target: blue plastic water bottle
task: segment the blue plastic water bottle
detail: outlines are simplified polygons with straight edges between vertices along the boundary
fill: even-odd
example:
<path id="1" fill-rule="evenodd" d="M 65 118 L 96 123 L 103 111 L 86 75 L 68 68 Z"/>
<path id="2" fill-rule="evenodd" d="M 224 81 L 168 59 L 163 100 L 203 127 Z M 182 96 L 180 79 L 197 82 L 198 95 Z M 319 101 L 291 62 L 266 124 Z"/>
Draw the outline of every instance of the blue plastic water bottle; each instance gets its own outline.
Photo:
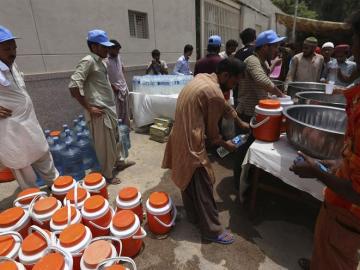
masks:
<path id="1" fill-rule="evenodd" d="M 81 126 L 80 133 L 82 133 L 84 135 L 89 139 L 90 139 L 90 132 L 86 124 L 83 123 Z"/>
<path id="2" fill-rule="evenodd" d="M 78 133 L 77 136 L 77 141 L 75 145 L 80 149 L 82 156 L 84 170 L 86 170 L 94 168 L 97 161 L 95 152 L 88 137 L 82 133 Z"/>
<path id="3" fill-rule="evenodd" d="M 84 115 L 82 114 L 80 114 L 78 118 L 78 121 L 80 122 L 78 122 L 80 126 L 85 125 L 86 125 L 86 121 Z"/>
<path id="4" fill-rule="evenodd" d="M 61 154 L 64 149 L 65 149 L 65 145 L 60 141 L 58 137 L 54 137 L 53 140 L 53 145 L 50 146 L 50 151 L 52 155 L 54 162 L 55 167 L 56 167 L 60 174 L 61 176 L 63 173 L 62 158 Z"/>
<path id="5" fill-rule="evenodd" d="M 49 146 L 53 145 L 53 139 L 50 135 L 50 133 L 51 131 L 47 129 L 43 131 L 45 132 L 44 133 L 47 141 L 49 145 Z"/>
<path id="6" fill-rule="evenodd" d="M 73 122 L 73 132 L 76 134 L 80 132 L 81 132 L 81 126 L 79 125 L 79 121 L 78 119 L 74 119 Z"/>
<path id="7" fill-rule="evenodd" d="M 122 124 L 122 120 L 120 118 L 118 121 L 118 127 L 119 137 L 121 145 L 121 154 L 122 158 L 127 158 L 129 153 L 128 154 L 128 150 L 131 148 L 130 135 L 130 130 L 128 126 L 124 124 Z"/>
<path id="8" fill-rule="evenodd" d="M 63 167 L 63 171 L 64 175 L 68 175 L 72 176 L 75 180 L 79 181 L 85 177 L 85 173 L 83 164 L 82 155 L 80 150 L 78 147 L 74 146 L 69 142 L 66 142 L 66 144 L 65 148 L 61 153 Z"/>

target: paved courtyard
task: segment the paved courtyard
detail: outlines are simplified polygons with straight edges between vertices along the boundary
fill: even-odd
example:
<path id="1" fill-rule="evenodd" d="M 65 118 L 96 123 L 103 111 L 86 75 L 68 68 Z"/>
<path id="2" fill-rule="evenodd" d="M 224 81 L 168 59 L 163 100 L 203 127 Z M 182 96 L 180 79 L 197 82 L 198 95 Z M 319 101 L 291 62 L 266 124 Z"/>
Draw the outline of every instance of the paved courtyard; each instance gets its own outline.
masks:
<path id="1" fill-rule="evenodd" d="M 169 171 L 160 168 L 165 145 L 150 140 L 148 135 L 132 133 L 132 148 L 130 154 L 130 159 L 136 161 L 136 165 L 118 174 L 123 181 L 119 186 L 109 186 L 110 200 L 113 204 L 118 190 L 126 186 L 135 186 L 139 188 L 145 201 L 152 191 L 164 191 L 170 194 L 178 208 L 180 215 L 175 227 L 167 238 L 162 240 L 156 239 L 150 235 L 145 239 L 145 247 L 135 260 L 139 269 L 149 270 L 154 269 L 177 269 L 232 270 L 238 269 L 245 270 L 300 269 L 297 265 L 297 259 L 301 257 L 307 257 L 311 256 L 313 229 L 318 209 L 305 204 L 285 199 L 259 191 L 256 217 L 250 220 L 247 211 L 240 206 L 233 185 L 231 165 L 231 160 L 220 161 L 216 157 L 213 164 L 217 180 L 215 188 L 215 196 L 220 213 L 221 220 L 225 227 L 236 235 L 236 243 L 226 246 L 202 241 L 196 227 L 186 221 L 182 203 L 180 193 L 171 181 Z M 0 205 L 1 209 L 10 207 L 15 196 L 19 191 L 16 182 L 1 184 Z"/>

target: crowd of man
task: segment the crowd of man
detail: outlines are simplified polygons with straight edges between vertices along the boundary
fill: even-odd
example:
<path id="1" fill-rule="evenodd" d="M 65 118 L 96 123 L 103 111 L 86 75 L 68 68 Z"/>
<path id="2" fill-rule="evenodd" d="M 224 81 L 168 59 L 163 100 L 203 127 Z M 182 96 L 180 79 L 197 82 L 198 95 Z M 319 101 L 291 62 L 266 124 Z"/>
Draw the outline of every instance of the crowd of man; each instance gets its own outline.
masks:
<path id="1" fill-rule="evenodd" d="M 242 161 L 254 138 L 250 135 L 246 143 L 239 148 L 230 140 L 224 140 L 218 123 L 224 118 L 234 120 L 237 133 L 249 133 L 249 124 L 259 100 L 274 96 L 283 97 L 283 93 L 272 80 L 282 78 L 288 82 L 296 81 L 333 83 L 341 87 L 347 101 L 348 120 L 342 159 L 337 161 L 323 161 L 330 169 L 330 173 L 323 172 L 316 161 L 301 153 L 306 161 L 289 168 L 302 178 L 315 178 L 326 185 L 325 200 L 320 211 L 315 231 L 313 259 L 299 261 L 303 269 L 356 269 L 358 264 L 357 251 L 360 247 L 360 130 L 360 10 L 348 20 L 353 30 L 352 48 L 345 44 L 335 45 L 331 42 L 325 42 L 319 51 L 318 40 L 314 37 L 305 38 L 301 52 L 296 55 L 286 43 L 285 39 L 271 29 L 258 34 L 250 27 L 239 34 L 244 46 L 236 51 L 238 44 L 234 39 L 226 42 L 225 51 L 220 52 L 222 41 L 220 36 L 214 35 L 208 39 L 207 55 L 195 62 L 194 77 L 178 95 L 174 125 L 166 147 L 162 167 L 171 169 L 171 179 L 180 190 L 188 220 L 199 227 L 203 238 L 220 244 L 232 244 L 235 239 L 231 232 L 224 230 L 219 220 L 219 215 L 213 195 L 215 176 L 207 152 L 208 146 L 220 146 L 234 153 L 234 184 L 238 188 Z M 121 46 L 118 41 L 109 39 L 105 31 L 97 29 L 88 32 L 87 43 L 90 53 L 81 59 L 70 78 L 70 93 L 84 109 L 86 118 L 102 174 L 111 185 L 121 182 L 116 176 L 118 171 L 133 164 L 126 163 L 121 159 L 118 126 L 118 119 L 130 127 L 129 106 L 129 91 L 125 80 L 123 64 L 119 53 Z M 11 168 L 22 188 L 35 186 L 35 170 L 49 186 L 59 174 L 54 166 L 46 139 L 35 115 L 33 105 L 26 89 L 22 74 L 15 63 L 16 53 L 16 38 L 7 28 L 0 26 L 0 33 L 0 163 L 0 167 L 5 166 Z M 194 47 L 189 44 L 184 47 L 184 54 L 178 59 L 172 74 L 192 75 L 189 62 Z M 146 74 L 160 75 L 169 73 L 166 62 L 160 59 L 160 51 L 156 49 L 152 51 L 152 59 L 146 70 Z M 234 93 L 235 105 L 229 102 L 231 89 Z"/>

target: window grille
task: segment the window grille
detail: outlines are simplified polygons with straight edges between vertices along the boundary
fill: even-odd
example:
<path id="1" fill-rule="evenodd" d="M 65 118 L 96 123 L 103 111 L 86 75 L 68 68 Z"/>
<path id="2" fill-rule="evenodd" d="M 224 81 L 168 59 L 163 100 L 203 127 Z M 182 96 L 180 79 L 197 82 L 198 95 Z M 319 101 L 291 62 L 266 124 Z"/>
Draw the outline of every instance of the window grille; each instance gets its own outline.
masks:
<path id="1" fill-rule="evenodd" d="M 129 10 L 128 12 L 130 36 L 132 37 L 145 39 L 149 38 L 148 27 L 148 21 L 147 14 L 145 13 L 134 11 Z"/>

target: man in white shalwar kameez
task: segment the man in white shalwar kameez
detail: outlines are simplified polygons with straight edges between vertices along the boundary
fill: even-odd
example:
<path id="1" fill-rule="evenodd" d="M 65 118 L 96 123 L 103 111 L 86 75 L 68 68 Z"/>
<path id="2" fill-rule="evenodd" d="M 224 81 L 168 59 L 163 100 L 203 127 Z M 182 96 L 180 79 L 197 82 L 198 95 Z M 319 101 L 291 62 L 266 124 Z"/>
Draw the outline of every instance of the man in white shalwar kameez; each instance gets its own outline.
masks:
<path id="1" fill-rule="evenodd" d="M 26 90 L 22 74 L 19 70 L 15 62 L 17 48 L 14 35 L 6 28 L 0 25 L 0 135 L 0 168 L 7 167 L 11 169 L 21 188 L 36 187 L 36 171 L 49 187 L 59 174 L 54 165 L 47 141 L 36 117 L 32 101 Z"/>

